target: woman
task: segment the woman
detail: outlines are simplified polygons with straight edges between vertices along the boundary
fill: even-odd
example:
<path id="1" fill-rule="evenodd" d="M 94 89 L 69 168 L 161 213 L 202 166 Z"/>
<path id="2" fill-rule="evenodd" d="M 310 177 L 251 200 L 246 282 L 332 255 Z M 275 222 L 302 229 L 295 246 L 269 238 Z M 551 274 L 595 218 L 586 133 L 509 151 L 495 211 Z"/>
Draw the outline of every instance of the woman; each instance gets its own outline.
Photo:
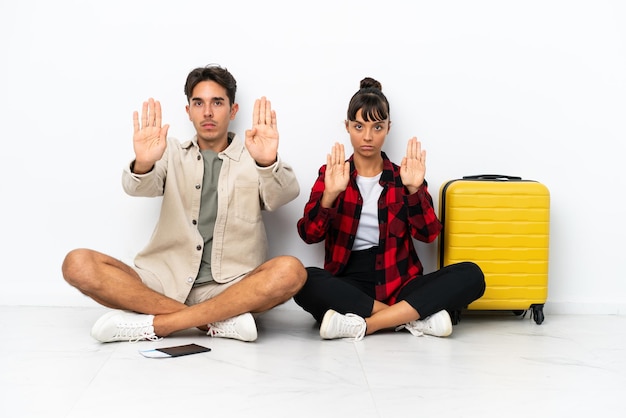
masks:
<path id="1" fill-rule="evenodd" d="M 452 333 L 452 322 L 447 310 L 459 310 L 483 295 L 485 288 L 484 275 L 476 264 L 468 262 L 447 266 L 426 276 L 411 238 L 426 242 L 433 242 L 443 228 L 435 213 L 425 178 L 425 152 L 415 137 L 408 141 L 406 155 L 399 166 L 391 162 L 382 149 L 391 125 L 389 104 L 378 81 L 368 77 L 361 81 L 360 87 L 349 103 L 345 125 L 353 148 L 353 155 L 346 161 L 343 145 L 335 143 L 325 165 L 321 167 L 302 218 L 297 222 L 298 234 L 308 244 L 325 241 L 325 268 L 307 267 L 308 280 L 293 299 L 320 323 L 320 335 L 323 339 L 350 338 L 357 340 L 383 329 L 406 329 L 416 336 L 427 334 L 442 337 Z"/>

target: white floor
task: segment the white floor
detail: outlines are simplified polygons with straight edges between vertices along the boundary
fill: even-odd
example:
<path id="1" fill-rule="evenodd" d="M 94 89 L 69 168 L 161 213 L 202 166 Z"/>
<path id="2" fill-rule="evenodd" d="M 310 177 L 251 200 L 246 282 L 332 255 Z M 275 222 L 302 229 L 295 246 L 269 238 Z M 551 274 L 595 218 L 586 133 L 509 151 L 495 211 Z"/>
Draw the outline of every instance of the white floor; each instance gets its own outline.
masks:
<path id="1" fill-rule="evenodd" d="M 405 331 L 376 334 L 356 343 L 343 340 L 321 341 L 313 319 L 291 302 L 258 318 L 259 339 L 253 343 L 208 337 L 199 331 L 188 330 L 157 342 L 99 344 L 89 336 L 90 327 L 106 309 L 87 308 L 0 307 L 0 325 L 4 333 L 0 347 L 0 417 L 18 417 L 255 417 L 562 417 L 573 416 L 626 417 L 626 316 L 547 316 L 542 325 L 509 313 L 464 315 L 450 338 L 415 337 Z M 209 353 L 166 359 L 147 359 L 138 354 L 139 349 L 192 343 L 212 348 Z"/>

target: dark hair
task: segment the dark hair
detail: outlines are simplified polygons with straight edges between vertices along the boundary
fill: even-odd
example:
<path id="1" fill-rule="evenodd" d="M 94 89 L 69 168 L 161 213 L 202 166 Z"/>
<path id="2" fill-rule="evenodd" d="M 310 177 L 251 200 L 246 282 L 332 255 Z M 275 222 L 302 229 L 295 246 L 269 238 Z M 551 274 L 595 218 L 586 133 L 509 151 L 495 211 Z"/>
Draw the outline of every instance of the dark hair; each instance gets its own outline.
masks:
<path id="1" fill-rule="evenodd" d="M 189 103 L 194 89 L 197 84 L 203 81 L 213 81 L 225 88 L 231 107 L 235 102 L 235 98 L 237 86 L 236 81 L 232 74 L 227 69 L 215 64 L 210 64 L 206 66 L 197 68 L 191 71 L 188 76 L 184 87 L 184 91 Z"/>
<path id="2" fill-rule="evenodd" d="M 380 82 L 370 77 L 366 77 L 360 81 L 360 88 L 352 97 L 349 104 L 347 112 L 347 119 L 355 122 L 357 113 L 360 110 L 365 121 L 381 121 L 389 118 L 390 108 L 387 98 L 382 92 L 382 86 Z"/>

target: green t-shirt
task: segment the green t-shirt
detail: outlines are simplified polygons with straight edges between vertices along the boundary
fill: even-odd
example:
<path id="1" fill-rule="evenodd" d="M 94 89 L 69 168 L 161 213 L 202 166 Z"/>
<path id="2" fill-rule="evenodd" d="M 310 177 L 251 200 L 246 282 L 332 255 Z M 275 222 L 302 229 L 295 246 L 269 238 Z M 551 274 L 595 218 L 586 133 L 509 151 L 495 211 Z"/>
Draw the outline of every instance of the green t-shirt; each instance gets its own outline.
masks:
<path id="1" fill-rule="evenodd" d="M 200 210 L 198 225 L 198 229 L 204 241 L 204 248 L 200 268 L 193 286 L 203 285 L 213 280 L 211 269 L 211 259 L 213 235 L 217 213 L 218 197 L 217 185 L 222 162 L 217 153 L 210 150 L 201 150 L 204 162 L 204 170 Z"/>

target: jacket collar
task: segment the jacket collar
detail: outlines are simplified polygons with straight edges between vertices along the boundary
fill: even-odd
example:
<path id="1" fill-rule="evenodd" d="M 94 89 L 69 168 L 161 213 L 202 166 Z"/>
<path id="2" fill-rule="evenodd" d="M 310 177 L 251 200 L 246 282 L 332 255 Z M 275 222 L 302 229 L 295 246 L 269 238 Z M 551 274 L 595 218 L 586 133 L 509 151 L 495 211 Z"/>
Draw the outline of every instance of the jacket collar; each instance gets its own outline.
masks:
<path id="1" fill-rule="evenodd" d="M 219 154 L 223 155 L 232 160 L 239 161 L 242 155 L 245 148 L 243 142 L 239 139 L 238 135 L 232 132 L 228 133 L 229 144 L 227 148 Z M 187 149 L 193 147 L 199 150 L 197 139 L 197 134 L 192 139 L 185 142 L 181 144 L 182 148 Z"/>
<path id="2" fill-rule="evenodd" d="M 393 164 L 384 152 L 381 151 L 381 155 L 383 159 L 383 170 L 380 179 L 379 183 L 393 182 L 394 176 Z M 350 176 L 355 182 L 357 174 L 356 169 L 354 162 L 354 154 L 352 154 L 349 159 L 350 165 Z"/>

